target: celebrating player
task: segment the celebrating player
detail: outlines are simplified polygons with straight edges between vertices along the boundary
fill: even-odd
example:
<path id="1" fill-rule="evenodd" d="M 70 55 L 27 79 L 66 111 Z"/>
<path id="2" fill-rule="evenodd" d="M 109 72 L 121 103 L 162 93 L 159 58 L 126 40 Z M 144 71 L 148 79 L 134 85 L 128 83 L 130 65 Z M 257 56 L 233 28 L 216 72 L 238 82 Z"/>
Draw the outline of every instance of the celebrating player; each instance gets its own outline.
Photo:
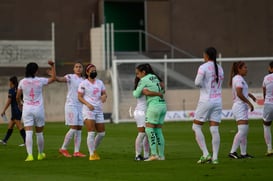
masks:
<path id="1" fill-rule="evenodd" d="M 17 94 L 16 98 L 19 106 L 23 109 L 22 114 L 22 118 L 26 132 L 26 148 L 28 156 L 25 161 L 34 161 L 32 148 L 33 144 L 33 126 L 35 126 L 35 130 L 37 139 L 38 153 L 38 160 L 43 160 L 46 156 L 44 152 L 44 143 L 43 130 L 45 123 L 44 105 L 42 91 L 42 87 L 55 81 L 56 77 L 54 62 L 50 61 L 48 63 L 51 67 L 52 73 L 50 78 L 37 77 L 36 75 L 38 71 L 38 65 L 32 62 L 27 64 L 25 72 L 25 77 L 19 82 Z M 21 102 L 21 97 L 23 94 L 23 108 Z"/>
<path id="2" fill-rule="evenodd" d="M 67 149 L 68 146 L 70 142 L 74 135 L 74 151 L 73 156 L 76 157 L 85 157 L 86 155 L 80 152 L 81 138 L 82 128 L 83 124 L 82 111 L 82 104 L 78 99 L 78 88 L 80 83 L 84 80 L 82 76 L 83 69 L 83 65 L 78 62 L 74 64 L 74 69 L 73 67 L 74 74 L 68 74 L 63 77 L 57 77 L 56 80 L 58 82 L 66 82 L 68 90 L 67 95 L 65 106 L 65 125 L 69 125 L 70 129 L 69 130 L 66 134 L 61 148 L 59 149 L 59 153 L 66 157 L 73 157 L 69 153 Z"/>
<path id="3" fill-rule="evenodd" d="M 135 155 L 136 153 L 135 160 L 138 161 L 145 160 L 149 158 L 149 151 L 150 153 L 148 138 L 145 132 L 145 118 L 147 106 L 146 97 L 145 95 L 141 95 L 138 99 L 137 97 L 137 104 L 135 108 L 134 113 L 133 115 L 136 122 L 138 133 L 135 142 Z M 153 96 L 161 96 L 163 95 L 159 92 L 153 92 L 146 89 L 146 95 Z M 134 89 L 136 90 L 137 87 L 140 80 L 140 78 L 139 77 L 135 77 L 135 84 Z M 142 151 L 143 149 L 143 156 L 141 155 Z M 158 77 L 161 82 L 163 81 Z"/>
<path id="4" fill-rule="evenodd" d="M 195 134 L 196 140 L 203 154 L 197 162 L 198 163 L 204 163 L 212 161 L 213 164 L 219 164 L 218 155 L 220 143 L 219 126 L 221 121 L 222 103 L 222 84 L 224 77 L 223 68 L 216 62 L 217 52 L 214 47 L 210 47 L 205 50 L 203 55 L 204 59 L 204 64 L 200 65 L 195 79 L 195 85 L 200 88 L 200 95 L 193 122 L 192 128 Z M 209 121 L 211 136 L 212 134 L 212 150 L 213 154 L 211 158 L 206 145 L 205 138 L 202 131 L 202 127 L 205 121 Z"/>
<path id="5" fill-rule="evenodd" d="M 107 96 L 105 87 L 103 82 L 96 78 L 97 74 L 96 67 L 92 64 L 87 64 L 85 73 L 86 79 L 80 83 L 78 90 L 78 98 L 81 103 L 83 103 L 83 110 L 82 108 L 83 119 L 88 132 L 87 139 L 87 144 L 90 156 L 89 155 L 89 160 L 100 160 L 100 157 L 96 151 L 99 145 L 103 139 L 105 135 L 105 128 L 104 121 L 103 108 L 102 104 L 106 101 Z"/>
<path id="6" fill-rule="evenodd" d="M 158 78 L 154 73 L 150 65 L 151 64 L 141 64 L 136 67 L 136 76 L 141 79 L 137 87 L 133 92 L 134 97 L 138 98 L 142 95 L 146 95 L 147 104 L 146 117 L 146 126 L 145 131 L 148 137 L 151 152 L 151 156 L 147 159 L 145 161 L 161 160 L 165 160 L 165 153 L 164 155 L 165 147 L 165 140 L 163 135 L 162 128 L 167 110 L 166 103 L 164 99 L 160 96 L 151 96 L 148 91 L 158 92 L 161 96 L 164 90 L 163 90 L 160 84 L 160 80 Z"/>

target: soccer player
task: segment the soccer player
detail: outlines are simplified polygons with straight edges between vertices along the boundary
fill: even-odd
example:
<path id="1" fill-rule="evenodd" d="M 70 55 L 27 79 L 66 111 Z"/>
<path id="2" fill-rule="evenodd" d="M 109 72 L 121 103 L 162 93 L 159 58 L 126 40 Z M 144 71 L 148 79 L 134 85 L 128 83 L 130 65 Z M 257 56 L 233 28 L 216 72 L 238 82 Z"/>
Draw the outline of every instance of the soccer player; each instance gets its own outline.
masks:
<path id="1" fill-rule="evenodd" d="M 46 156 L 44 152 L 44 143 L 43 130 L 45 123 L 44 105 L 43 100 L 43 86 L 51 83 L 55 81 L 56 77 L 54 62 L 48 60 L 48 64 L 52 67 L 51 68 L 52 73 L 50 78 L 37 77 L 36 75 L 39 67 L 36 63 L 32 62 L 27 64 L 25 72 L 25 77 L 19 83 L 16 97 L 18 105 L 22 108 L 22 118 L 26 132 L 26 150 L 28 155 L 25 161 L 34 161 L 33 154 L 33 127 L 35 127 L 36 137 L 38 149 L 38 160 L 43 160 Z M 21 103 L 21 97 L 23 94 L 23 106 Z"/>
<path id="2" fill-rule="evenodd" d="M 262 86 L 263 90 L 263 95 L 265 102 L 264 101 L 263 119 L 264 137 L 267 148 L 266 156 L 272 156 L 273 154 L 272 145 L 272 141 L 271 126 L 273 118 L 273 73 L 273 62 L 270 62 L 268 69 L 269 74 L 265 76 L 263 82 Z"/>
<path id="3" fill-rule="evenodd" d="M 135 160 L 138 161 L 145 160 L 149 158 L 149 151 L 150 153 L 148 138 L 145 132 L 145 119 L 147 104 L 145 95 L 141 95 L 138 99 L 137 97 L 137 104 L 134 111 L 133 115 L 136 122 L 138 133 L 135 142 L 135 155 L 136 153 Z M 151 95 L 149 96 L 162 96 L 162 94 L 157 92 L 152 92 L 147 90 L 147 93 Z M 134 90 L 136 89 L 140 80 L 138 77 L 135 77 L 135 83 Z M 143 156 L 141 155 L 142 151 L 143 149 Z"/>
<path id="4" fill-rule="evenodd" d="M 97 77 L 97 73 L 95 65 L 91 64 L 87 64 L 85 73 L 86 79 L 81 82 L 78 88 L 78 98 L 81 103 L 83 103 L 83 110 L 82 108 L 83 119 L 88 132 L 87 139 L 87 144 L 89 152 L 89 160 L 100 160 L 100 157 L 96 151 L 99 145 L 103 139 L 105 135 L 105 128 L 103 111 L 103 107 L 102 103 L 106 102 L 107 96 L 106 91 L 104 83 L 100 80 L 95 77 Z"/>
<path id="5" fill-rule="evenodd" d="M 78 89 L 79 85 L 84 79 L 82 76 L 83 69 L 83 65 L 79 62 L 75 63 L 73 68 L 74 74 L 68 74 L 63 77 L 56 77 L 56 81 L 59 82 L 65 82 L 67 85 L 68 90 L 66 99 L 65 108 L 65 124 L 69 126 L 70 128 L 66 134 L 61 148 L 59 149 L 59 153 L 66 157 L 72 157 L 72 155 L 68 152 L 67 148 L 72 138 L 74 137 L 74 151 L 73 156 L 76 157 L 85 157 L 86 155 L 80 152 L 81 138 L 83 122 L 82 113 L 82 104 L 78 99 Z"/>
<path id="6" fill-rule="evenodd" d="M 246 152 L 247 148 L 247 138 L 249 125 L 248 124 L 248 108 L 250 108 L 250 112 L 254 110 L 254 108 L 252 104 L 248 99 L 249 96 L 253 101 L 256 101 L 256 99 L 252 94 L 248 92 L 248 87 L 247 83 L 244 78 L 247 74 L 248 69 L 246 63 L 242 61 L 237 61 L 239 62 L 234 62 L 231 69 L 229 84 L 232 88 L 233 102 L 232 111 L 237 123 L 238 130 L 234 138 L 233 142 L 232 147 L 228 156 L 231 158 L 235 159 L 246 158 L 254 158 Z M 236 151 L 237 150 L 240 145 L 240 149 L 241 153 L 239 156 Z"/>
<path id="7" fill-rule="evenodd" d="M 163 93 L 163 89 L 162 89 L 160 81 L 153 71 L 149 64 L 141 64 L 136 67 L 136 76 L 141 79 L 137 87 L 133 92 L 133 97 L 139 98 L 142 94 L 146 96 L 147 103 L 146 118 L 146 126 L 145 131 L 148 137 L 150 147 L 151 155 L 146 161 L 161 160 L 165 160 L 165 156 L 164 152 L 165 146 L 165 141 L 163 133 L 162 128 L 167 110 L 166 103 L 162 96 L 153 96 L 149 95 L 149 91 L 160 93 Z"/>
<path id="8" fill-rule="evenodd" d="M 11 117 L 10 121 L 8 125 L 8 129 L 5 136 L 3 140 L 0 140 L 0 142 L 4 145 L 6 145 L 8 140 L 12 134 L 13 133 L 13 129 L 15 125 L 20 130 L 20 134 L 22 138 L 24 143 L 19 145 L 20 146 L 24 146 L 25 140 L 25 130 L 21 122 L 21 119 L 22 113 L 18 106 L 16 99 L 16 96 L 18 84 L 18 80 L 16 76 L 12 76 L 9 80 L 9 84 L 10 88 L 8 92 L 8 99 L 4 108 L 1 114 L 1 116 L 4 116 L 6 111 L 10 105 L 11 107 Z"/>
<path id="9" fill-rule="evenodd" d="M 224 73 L 222 67 L 218 64 L 216 60 L 217 54 L 217 50 L 213 47 L 209 47 L 205 49 L 203 55 L 204 59 L 204 63 L 199 66 L 197 74 L 195 80 L 195 85 L 200 88 L 200 95 L 198 104 L 196 109 L 192 127 L 193 131 L 194 131 L 196 140 L 203 154 L 197 162 L 197 163 L 201 163 L 212 162 L 212 164 L 219 164 L 218 155 L 220 143 L 219 125 L 221 121 L 222 103 L 222 84 L 224 77 Z M 212 138 L 212 150 L 213 154 L 211 158 L 211 156 L 207 148 L 205 138 L 202 131 L 202 125 L 207 121 L 209 121 L 210 131 Z"/>

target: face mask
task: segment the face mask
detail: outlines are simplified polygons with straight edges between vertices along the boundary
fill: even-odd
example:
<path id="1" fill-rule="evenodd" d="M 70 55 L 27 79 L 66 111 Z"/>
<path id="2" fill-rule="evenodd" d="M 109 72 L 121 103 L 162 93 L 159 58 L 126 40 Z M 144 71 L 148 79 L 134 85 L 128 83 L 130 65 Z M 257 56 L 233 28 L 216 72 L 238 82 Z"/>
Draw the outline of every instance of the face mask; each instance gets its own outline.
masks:
<path id="1" fill-rule="evenodd" d="M 91 72 L 89 76 L 92 80 L 93 79 L 96 78 L 97 74 L 97 72 Z"/>

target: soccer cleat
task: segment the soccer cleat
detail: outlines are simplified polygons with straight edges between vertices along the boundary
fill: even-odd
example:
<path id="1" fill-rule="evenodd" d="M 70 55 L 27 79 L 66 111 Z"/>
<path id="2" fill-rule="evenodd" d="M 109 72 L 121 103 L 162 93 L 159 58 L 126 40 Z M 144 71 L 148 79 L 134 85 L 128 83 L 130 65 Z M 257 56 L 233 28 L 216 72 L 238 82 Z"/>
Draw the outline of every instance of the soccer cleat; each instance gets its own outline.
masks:
<path id="1" fill-rule="evenodd" d="M 137 161 L 141 161 L 145 159 L 140 155 L 136 156 L 135 159 Z"/>
<path id="2" fill-rule="evenodd" d="M 73 156 L 71 155 L 70 155 L 68 151 L 63 149 L 59 149 L 59 153 L 66 157 L 70 158 L 71 157 Z"/>
<path id="3" fill-rule="evenodd" d="M 0 140 L 0 142 L 2 145 L 6 145 L 8 143 L 4 142 L 6 141 Z"/>
<path id="4" fill-rule="evenodd" d="M 211 162 L 211 156 L 209 153 L 206 157 L 202 156 L 200 158 L 197 162 L 199 164 L 201 164 Z"/>
<path id="5" fill-rule="evenodd" d="M 86 155 L 80 152 L 74 152 L 73 156 L 76 157 L 86 157 Z"/>
<path id="6" fill-rule="evenodd" d="M 219 162 L 216 158 L 216 160 L 212 160 L 212 162 L 211 163 L 215 165 L 220 163 Z"/>
<path id="7" fill-rule="evenodd" d="M 99 160 L 97 156 L 94 154 L 93 154 L 89 156 L 89 160 L 93 161 L 94 160 Z"/>
<path id="8" fill-rule="evenodd" d="M 34 160 L 33 155 L 30 154 L 30 156 L 29 154 L 25 160 L 26 161 L 33 161 Z"/>
<path id="9" fill-rule="evenodd" d="M 273 150 L 271 150 L 267 151 L 268 152 L 264 155 L 268 156 L 272 156 L 273 154 Z"/>
<path id="10" fill-rule="evenodd" d="M 165 160 L 165 156 L 162 156 L 158 158 L 158 160 L 163 161 Z"/>
<path id="11" fill-rule="evenodd" d="M 17 145 L 20 147 L 24 147 L 26 145 L 24 143 L 22 144 Z"/>
<path id="12" fill-rule="evenodd" d="M 159 160 L 159 157 L 156 155 L 152 155 L 147 159 L 143 161 L 152 161 Z"/>
<path id="13" fill-rule="evenodd" d="M 37 160 L 38 158 L 38 160 L 42 160 L 46 158 L 46 154 L 44 153 L 39 153 L 38 156 Z"/>
<path id="14" fill-rule="evenodd" d="M 231 158 L 236 159 L 240 159 L 241 157 L 236 153 L 238 152 L 232 152 L 234 153 L 230 153 L 227 155 Z"/>
<path id="15" fill-rule="evenodd" d="M 95 153 L 93 153 L 97 160 L 100 160 L 100 157 L 96 151 L 93 152 Z"/>
<path id="16" fill-rule="evenodd" d="M 243 155 L 241 155 L 239 156 L 243 159 L 247 159 L 248 157 L 248 159 L 255 158 L 251 155 L 247 154 Z"/>

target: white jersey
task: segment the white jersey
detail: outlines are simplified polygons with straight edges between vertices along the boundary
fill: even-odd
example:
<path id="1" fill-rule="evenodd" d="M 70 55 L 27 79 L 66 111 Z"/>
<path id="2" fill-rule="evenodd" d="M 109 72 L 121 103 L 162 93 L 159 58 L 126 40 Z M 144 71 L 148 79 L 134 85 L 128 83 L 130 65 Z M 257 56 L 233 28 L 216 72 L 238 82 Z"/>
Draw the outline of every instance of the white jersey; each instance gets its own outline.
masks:
<path id="1" fill-rule="evenodd" d="M 68 90 L 66 100 L 66 105 L 78 106 L 82 106 L 81 102 L 78 99 L 78 89 L 79 85 L 84 79 L 75 74 L 68 74 L 64 76 L 66 78 L 67 82 L 67 86 Z"/>
<path id="2" fill-rule="evenodd" d="M 236 88 L 242 88 L 242 93 L 244 96 L 244 97 L 248 98 L 248 86 L 246 82 L 242 76 L 240 75 L 235 75 L 232 79 L 232 91 L 233 99 L 233 103 L 242 103 L 246 104 L 245 102 L 240 99 L 237 95 Z"/>
<path id="3" fill-rule="evenodd" d="M 146 100 L 146 96 L 142 95 L 141 97 L 137 98 L 137 104 L 135 108 L 135 110 L 142 111 L 146 112 L 147 104 Z"/>
<path id="4" fill-rule="evenodd" d="M 218 75 L 219 79 L 217 84 L 216 79 L 216 77 L 214 63 L 213 61 L 208 61 L 199 66 L 199 67 L 195 80 L 195 85 L 199 87 L 200 87 L 200 93 L 199 102 L 208 102 L 206 101 L 215 102 L 222 102 L 222 85 L 224 77 L 224 73 L 222 68 L 221 66 L 217 64 L 218 68 Z"/>
<path id="5" fill-rule="evenodd" d="M 43 87 L 44 86 L 48 84 L 48 78 L 35 77 L 33 78 L 25 78 L 20 81 L 18 87 L 19 90 L 22 90 L 23 94 L 23 108 L 25 109 L 31 107 L 43 107 L 43 94 L 42 96 L 43 89 L 42 91 Z"/>
<path id="6" fill-rule="evenodd" d="M 93 106 L 95 111 L 102 111 L 102 105 L 101 96 L 103 91 L 105 91 L 105 86 L 104 84 L 101 80 L 97 79 L 96 78 L 94 83 L 92 83 L 87 79 L 86 79 L 80 83 L 78 90 L 78 92 L 83 94 L 83 98 L 90 104 Z M 90 109 L 84 104 L 83 107 L 83 109 L 88 110 Z"/>
<path id="7" fill-rule="evenodd" d="M 269 74 L 265 76 L 263 82 L 263 88 L 266 88 L 266 91 L 265 102 L 263 103 L 268 104 L 273 104 L 273 74 Z"/>

